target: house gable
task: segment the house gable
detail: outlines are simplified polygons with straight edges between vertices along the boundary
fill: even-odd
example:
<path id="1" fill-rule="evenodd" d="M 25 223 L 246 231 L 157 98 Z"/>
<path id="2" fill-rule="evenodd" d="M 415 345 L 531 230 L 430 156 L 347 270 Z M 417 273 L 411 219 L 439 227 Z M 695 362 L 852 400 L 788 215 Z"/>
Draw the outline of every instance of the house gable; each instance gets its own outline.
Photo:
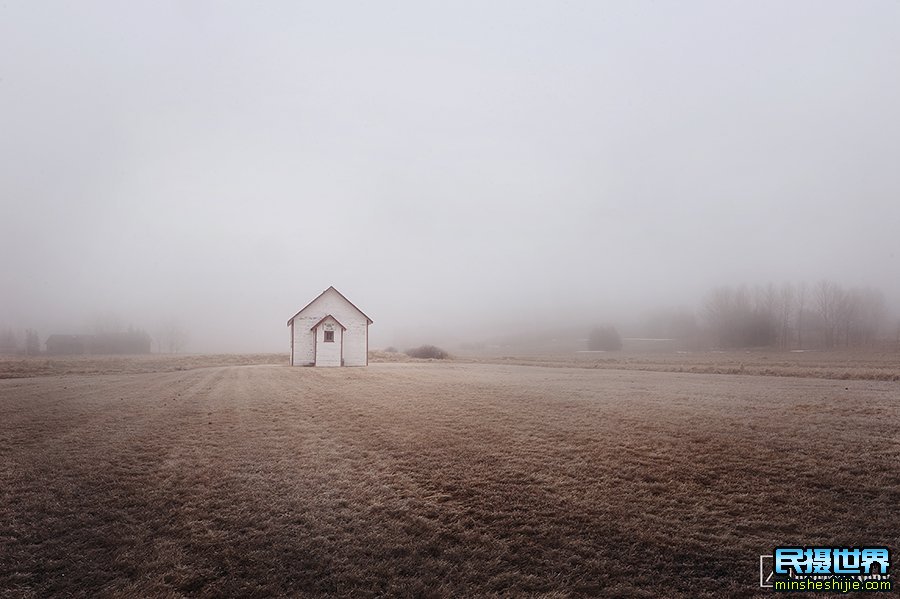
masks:
<path id="1" fill-rule="evenodd" d="M 374 321 L 370 318 L 351 302 L 333 286 L 330 286 L 315 298 L 302 308 L 293 316 L 287 321 L 287 326 L 291 326 L 291 322 L 312 306 L 330 291 L 334 292 L 339 297 L 367 320 L 368 324 L 373 324 Z"/>

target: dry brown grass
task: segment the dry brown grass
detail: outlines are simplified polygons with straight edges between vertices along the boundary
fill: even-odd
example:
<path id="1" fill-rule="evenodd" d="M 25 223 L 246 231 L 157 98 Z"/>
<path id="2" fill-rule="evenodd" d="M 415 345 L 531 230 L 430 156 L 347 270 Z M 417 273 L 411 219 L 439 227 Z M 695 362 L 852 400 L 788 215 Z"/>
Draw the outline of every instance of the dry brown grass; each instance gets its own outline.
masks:
<path id="1" fill-rule="evenodd" d="M 146 374 L 78 375 L 0 381 L 0 597 L 93 596 L 540 596 L 747 597 L 757 595 L 757 556 L 783 543 L 878 544 L 900 549 L 900 452 L 898 388 L 893 383 L 451 363 L 403 363 L 334 370 L 272 366 L 220 367 Z"/>
<path id="2" fill-rule="evenodd" d="M 368 355 L 370 363 L 397 362 L 409 362 L 414 360 L 404 353 L 400 352 L 388 352 L 380 350 L 369 350 Z"/>
<path id="3" fill-rule="evenodd" d="M 129 374 L 178 371 L 217 366 L 271 364 L 289 364 L 288 354 L 157 354 L 102 356 L 87 355 L 81 356 L 27 356 L 0 354 L 0 379 L 45 376 L 83 374 Z"/>
<path id="4" fill-rule="evenodd" d="M 703 352 L 637 353 L 613 352 L 593 352 L 558 354 L 475 357 L 470 360 L 489 363 L 558 367 L 569 367 L 706 374 L 740 374 L 832 379 L 837 380 L 869 380 L 900 381 L 900 353 L 893 351 L 778 352 L 774 351 L 709 351 Z"/>

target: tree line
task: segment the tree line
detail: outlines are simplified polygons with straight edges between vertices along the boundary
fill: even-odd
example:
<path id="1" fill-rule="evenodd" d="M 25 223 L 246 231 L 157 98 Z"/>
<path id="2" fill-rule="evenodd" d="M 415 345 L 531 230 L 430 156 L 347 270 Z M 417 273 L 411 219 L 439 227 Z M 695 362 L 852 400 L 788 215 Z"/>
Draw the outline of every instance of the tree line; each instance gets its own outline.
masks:
<path id="1" fill-rule="evenodd" d="M 41 343 L 37 331 L 29 328 L 25 330 L 23 342 L 20 344 L 18 337 L 11 327 L 0 330 L 0 354 L 10 354 L 23 353 L 27 355 L 36 355 L 40 353 L 40 349 Z"/>
<path id="2" fill-rule="evenodd" d="M 144 338 L 155 345 L 157 353 L 182 353 L 190 342 L 190 332 L 179 320 L 172 318 L 160 322 L 155 329 L 152 337 L 145 330 L 128 325 L 127 330 L 120 320 L 112 316 L 104 314 L 93 319 L 90 329 L 92 333 L 85 335 L 76 335 L 76 337 L 97 337 L 97 342 L 94 348 L 95 353 L 120 353 L 121 345 L 125 340 L 116 338 L 116 336 L 125 334 L 138 338 Z M 0 354 L 14 354 L 37 355 L 42 353 L 41 348 L 44 343 L 36 330 L 28 328 L 18 334 L 12 327 L 0 327 Z"/>
<path id="3" fill-rule="evenodd" d="M 787 283 L 780 285 L 718 287 L 709 292 L 703 307 L 703 315 L 716 345 L 727 348 L 754 347 L 778 347 L 782 349 L 857 347 L 872 345 L 887 334 L 888 312 L 882 291 L 869 287 L 847 288 L 833 281 L 823 280 L 812 285 Z"/>
<path id="4" fill-rule="evenodd" d="M 900 347 L 900 322 L 895 321 L 881 290 L 870 287 L 846 287 L 829 279 L 813 283 L 793 283 L 757 285 L 719 286 L 708 292 L 697 310 L 686 308 L 672 308 L 657 310 L 649 314 L 635 327 L 629 327 L 629 334 L 637 334 L 642 342 L 667 343 L 671 347 L 700 350 L 716 347 L 727 349 L 759 347 L 787 350 L 868 347 L 894 342 Z M 614 327 L 595 327 L 588 335 L 588 349 L 616 350 L 622 346 Z"/>

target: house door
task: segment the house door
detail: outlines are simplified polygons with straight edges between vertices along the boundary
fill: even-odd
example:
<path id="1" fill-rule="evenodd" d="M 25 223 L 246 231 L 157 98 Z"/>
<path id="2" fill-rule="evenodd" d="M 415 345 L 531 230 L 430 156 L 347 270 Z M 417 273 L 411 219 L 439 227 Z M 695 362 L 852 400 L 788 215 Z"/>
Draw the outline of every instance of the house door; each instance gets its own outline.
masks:
<path id="1" fill-rule="evenodd" d="M 325 322 L 315 329 L 316 339 L 316 352 L 315 365 L 326 367 L 338 367 L 342 365 L 342 352 L 343 332 L 342 328 L 330 322 Z"/>

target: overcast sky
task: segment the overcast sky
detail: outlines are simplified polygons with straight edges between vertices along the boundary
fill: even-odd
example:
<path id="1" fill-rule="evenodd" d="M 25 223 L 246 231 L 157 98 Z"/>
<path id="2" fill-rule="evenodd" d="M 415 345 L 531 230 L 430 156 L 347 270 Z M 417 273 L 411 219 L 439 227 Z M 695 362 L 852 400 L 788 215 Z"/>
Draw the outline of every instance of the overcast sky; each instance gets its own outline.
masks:
<path id="1" fill-rule="evenodd" d="M 194 351 L 287 351 L 286 319 L 331 284 L 373 317 L 373 345 L 420 339 L 445 330 L 485 333 L 518 324 L 614 320 L 654 306 L 697 306 L 711 286 L 832 278 L 844 284 L 880 286 L 895 307 L 900 301 L 900 9 L 898 1 L 594 2 L 25 2 L 0 3 L 0 326 L 37 327 L 41 335 L 82 332 L 96 314 L 115 313 L 122 321 L 151 329 L 163 318 L 187 322 Z"/>

